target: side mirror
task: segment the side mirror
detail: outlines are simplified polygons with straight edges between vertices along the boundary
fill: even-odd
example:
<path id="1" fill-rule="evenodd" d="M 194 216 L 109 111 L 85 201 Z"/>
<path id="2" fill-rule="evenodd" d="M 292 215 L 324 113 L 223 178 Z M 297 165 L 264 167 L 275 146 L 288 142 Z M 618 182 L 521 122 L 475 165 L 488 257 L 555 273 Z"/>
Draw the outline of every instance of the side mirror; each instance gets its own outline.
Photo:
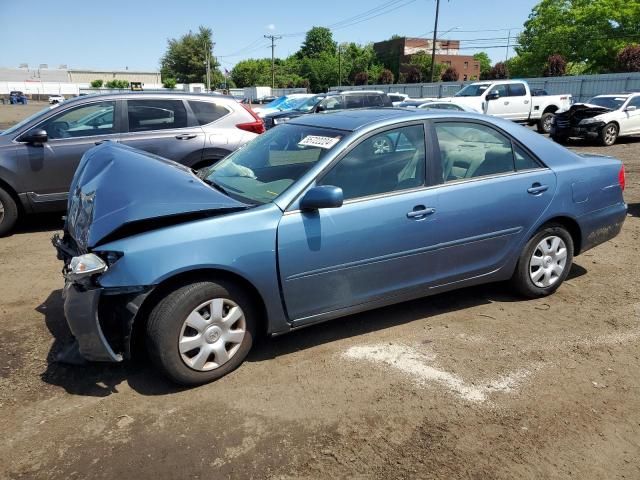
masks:
<path id="1" fill-rule="evenodd" d="M 316 113 L 318 113 L 326 111 L 326 107 L 324 105 L 320 104 L 316 107 Z"/>
<path id="2" fill-rule="evenodd" d="M 325 185 L 327 186 L 316 186 L 307 191 L 300 201 L 300 210 L 315 210 L 325 208 L 337 208 L 342 206 L 344 198 L 342 189 L 335 186 Z"/>
<path id="3" fill-rule="evenodd" d="M 20 137 L 19 141 L 28 143 L 33 144 L 41 144 L 48 141 L 48 136 L 46 130 L 42 129 L 35 129 L 26 133 Z"/>
<path id="4" fill-rule="evenodd" d="M 636 111 L 637 109 L 637 107 L 635 106 L 628 106 L 625 110 L 625 111 L 630 112 Z"/>
<path id="5" fill-rule="evenodd" d="M 491 100 L 495 100 L 499 98 L 500 97 L 499 92 L 495 91 L 491 91 L 493 92 L 488 93 L 486 97 L 487 102 L 488 101 Z"/>

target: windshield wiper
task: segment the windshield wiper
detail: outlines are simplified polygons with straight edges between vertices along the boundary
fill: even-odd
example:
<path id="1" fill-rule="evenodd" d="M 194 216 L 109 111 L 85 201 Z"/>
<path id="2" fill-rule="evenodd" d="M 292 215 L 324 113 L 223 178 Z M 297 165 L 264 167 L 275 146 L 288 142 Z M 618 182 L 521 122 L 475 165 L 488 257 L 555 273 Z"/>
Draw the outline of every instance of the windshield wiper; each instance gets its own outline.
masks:
<path id="1" fill-rule="evenodd" d="M 202 180 L 202 181 L 208 185 L 209 185 L 215 189 L 228 196 L 230 196 L 227 190 L 223 187 L 212 180 L 209 179 L 205 177 L 200 179 Z"/>

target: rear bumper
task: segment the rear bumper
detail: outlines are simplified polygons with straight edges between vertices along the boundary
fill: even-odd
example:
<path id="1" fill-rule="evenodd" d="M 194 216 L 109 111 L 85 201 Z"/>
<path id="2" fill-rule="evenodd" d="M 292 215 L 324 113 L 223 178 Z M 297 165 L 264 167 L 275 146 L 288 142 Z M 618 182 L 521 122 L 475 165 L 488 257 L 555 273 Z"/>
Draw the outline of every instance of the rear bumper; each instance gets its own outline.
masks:
<path id="1" fill-rule="evenodd" d="M 591 213 L 579 218 L 579 223 L 581 227 L 582 231 L 583 244 L 580 253 L 584 252 L 613 238 L 619 234 L 624 223 L 627 213 L 627 205 L 623 202 L 619 203 Z"/>
<path id="2" fill-rule="evenodd" d="M 65 317 L 68 325 L 78 344 L 79 352 L 84 359 L 92 361 L 119 362 L 123 360 L 123 355 L 115 353 L 105 336 L 99 321 L 99 306 L 102 289 L 98 288 L 84 290 L 71 282 L 67 282 L 63 291 Z"/>

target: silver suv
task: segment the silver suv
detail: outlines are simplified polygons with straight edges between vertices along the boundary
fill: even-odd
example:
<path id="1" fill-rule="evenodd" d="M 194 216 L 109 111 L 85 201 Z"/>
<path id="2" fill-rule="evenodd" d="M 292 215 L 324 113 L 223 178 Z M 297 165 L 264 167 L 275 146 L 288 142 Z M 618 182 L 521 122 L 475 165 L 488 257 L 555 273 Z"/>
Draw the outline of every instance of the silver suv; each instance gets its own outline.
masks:
<path id="1" fill-rule="evenodd" d="M 144 92 L 83 96 L 47 108 L 0 133 L 0 235 L 9 232 L 21 214 L 65 210 L 69 185 L 82 155 L 90 148 L 105 141 L 112 141 L 147 151 L 197 169 L 213 164 L 264 131 L 263 122 L 253 112 L 230 97 L 219 95 L 160 93 Z"/>

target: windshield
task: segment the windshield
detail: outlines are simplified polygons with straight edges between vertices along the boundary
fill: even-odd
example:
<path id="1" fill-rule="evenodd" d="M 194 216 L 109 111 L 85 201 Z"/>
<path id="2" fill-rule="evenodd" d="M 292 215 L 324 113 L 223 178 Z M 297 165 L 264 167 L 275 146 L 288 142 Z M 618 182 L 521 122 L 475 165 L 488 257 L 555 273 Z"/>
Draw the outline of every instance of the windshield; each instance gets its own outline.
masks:
<path id="1" fill-rule="evenodd" d="M 295 98 L 290 98 L 280 104 L 277 108 L 281 111 L 287 110 L 291 110 L 295 109 L 306 101 L 308 99 L 305 97 L 297 97 Z"/>
<path id="2" fill-rule="evenodd" d="M 257 204 L 264 204 L 274 200 L 318 162 L 337 146 L 344 136 L 344 131 L 298 125 L 284 124 L 261 135 L 213 166 L 202 174 L 201 178 L 229 195 L 242 201 Z"/>
<path id="3" fill-rule="evenodd" d="M 308 112 L 314 109 L 314 107 L 326 96 L 314 96 L 309 98 L 305 98 L 304 101 L 295 108 L 296 111 L 304 112 Z"/>
<path id="4" fill-rule="evenodd" d="M 287 100 L 287 98 L 286 96 L 282 96 L 272 101 L 264 106 L 263 108 L 276 108 L 281 104 Z"/>
<path id="5" fill-rule="evenodd" d="M 590 104 L 608 108 L 612 110 L 616 110 L 620 108 L 627 99 L 627 97 L 595 97 L 588 101 L 589 105 Z"/>
<path id="6" fill-rule="evenodd" d="M 0 135 L 9 135 L 17 131 L 30 122 L 40 116 L 44 114 L 52 109 L 57 107 L 57 105 L 51 105 L 26 118 L 20 122 L 16 124 L 10 128 L 0 133 Z"/>
<path id="7" fill-rule="evenodd" d="M 485 84 L 474 84 L 468 85 L 454 95 L 454 96 L 459 97 L 471 97 L 480 96 L 488 89 L 491 84 L 487 83 Z"/>

